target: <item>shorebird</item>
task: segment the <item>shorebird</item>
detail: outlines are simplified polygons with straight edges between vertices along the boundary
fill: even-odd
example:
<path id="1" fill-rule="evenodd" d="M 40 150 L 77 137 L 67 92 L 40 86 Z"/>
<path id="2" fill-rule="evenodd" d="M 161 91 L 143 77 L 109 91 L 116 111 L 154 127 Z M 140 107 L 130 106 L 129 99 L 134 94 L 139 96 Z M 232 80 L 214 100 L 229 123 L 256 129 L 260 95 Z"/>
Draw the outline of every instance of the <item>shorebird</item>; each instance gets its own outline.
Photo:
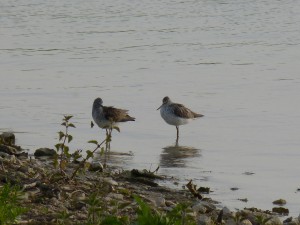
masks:
<path id="1" fill-rule="evenodd" d="M 92 116 L 94 121 L 100 128 L 105 129 L 106 129 L 106 132 L 110 129 L 114 128 L 119 122 L 135 121 L 135 118 L 128 115 L 128 110 L 115 108 L 111 106 L 103 106 L 103 102 L 101 98 L 96 98 L 94 101 L 92 111 Z"/>
<path id="2" fill-rule="evenodd" d="M 176 143 L 178 142 L 179 132 L 179 126 L 182 125 L 186 124 L 191 120 L 199 117 L 203 117 L 204 115 L 197 113 L 194 112 L 183 105 L 178 103 L 173 103 L 170 98 L 166 96 L 167 97 L 163 97 L 162 104 L 157 110 L 161 109 L 160 110 L 161 117 L 165 120 L 166 123 L 176 126 L 177 134 Z"/>

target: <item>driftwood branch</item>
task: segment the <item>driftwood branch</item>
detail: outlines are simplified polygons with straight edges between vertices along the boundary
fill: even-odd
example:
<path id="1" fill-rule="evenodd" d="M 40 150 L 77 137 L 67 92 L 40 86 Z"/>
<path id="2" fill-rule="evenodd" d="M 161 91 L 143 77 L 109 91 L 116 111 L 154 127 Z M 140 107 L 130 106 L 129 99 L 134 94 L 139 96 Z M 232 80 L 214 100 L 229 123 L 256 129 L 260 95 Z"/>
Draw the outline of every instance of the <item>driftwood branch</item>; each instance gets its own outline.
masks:
<path id="1" fill-rule="evenodd" d="M 186 186 L 191 193 L 192 193 L 194 197 L 196 197 L 201 200 L 202 199 L 203 199 L 202 195 L 198 192 L 197 193 L 196 187 L 197 186 L 193 184 L 191 179 Z"/>

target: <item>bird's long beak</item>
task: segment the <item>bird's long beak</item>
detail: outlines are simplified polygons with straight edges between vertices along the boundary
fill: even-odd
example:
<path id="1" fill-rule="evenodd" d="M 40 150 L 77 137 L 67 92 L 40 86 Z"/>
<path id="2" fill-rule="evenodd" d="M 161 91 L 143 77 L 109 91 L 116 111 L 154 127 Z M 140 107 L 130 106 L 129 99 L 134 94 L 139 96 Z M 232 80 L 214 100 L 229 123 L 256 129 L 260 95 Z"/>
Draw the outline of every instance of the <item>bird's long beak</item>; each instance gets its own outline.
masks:
<path id="1" fill-rule="evenodd" d="M 163 105 L 163 104 L 157 109 L 158 111 Z"/>

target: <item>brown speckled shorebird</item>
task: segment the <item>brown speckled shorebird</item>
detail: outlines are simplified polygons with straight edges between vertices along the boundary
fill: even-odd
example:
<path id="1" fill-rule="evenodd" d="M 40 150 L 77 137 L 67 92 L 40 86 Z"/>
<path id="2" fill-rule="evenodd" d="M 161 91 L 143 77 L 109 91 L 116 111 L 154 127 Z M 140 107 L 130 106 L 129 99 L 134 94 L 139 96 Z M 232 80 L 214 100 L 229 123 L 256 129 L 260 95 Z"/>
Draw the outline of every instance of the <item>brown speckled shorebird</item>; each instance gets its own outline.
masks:
<path id="1" fill-rule="evenodd" d="M 92 116 L 95 123 L 101 128 L 106 130 L 111 129 L 115 126 L 120 122 L 135 121 L 135 118 L 128 115 L 128 110 L 115 108 L 111 106 L 103 106 L 103 102 L 101 98 L 96 98 L 94 101 L 92 111 Z"/>
<path id="2" fill-rule="evenodd" d="M 166 123 L 176 126 L 177 134 L 176 142 L 178 142 L 179 134 L 179 126 L 182 125 L 186 124 L 190 121 L 199 117 L 203 117 L 204 115 L 197 113 L 194 112 L 183 105 L 177 103 L 173 103 L 170 98 L 166 96 L 167 97 L 163 97 L 162 104 L 157 110 L 161 109 L 160 110 L 161 117 L 165 120 Z"/>

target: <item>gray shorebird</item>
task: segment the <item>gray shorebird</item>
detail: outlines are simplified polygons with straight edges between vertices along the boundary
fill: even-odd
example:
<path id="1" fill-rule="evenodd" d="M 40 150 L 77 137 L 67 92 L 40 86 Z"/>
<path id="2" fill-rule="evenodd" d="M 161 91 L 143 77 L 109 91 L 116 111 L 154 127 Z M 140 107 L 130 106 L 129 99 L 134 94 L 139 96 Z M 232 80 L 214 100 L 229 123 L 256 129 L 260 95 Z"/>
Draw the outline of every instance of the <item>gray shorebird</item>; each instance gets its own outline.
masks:
<path id="1" fill-rule="evenodd" d="M 194 112 L 183 105 L 177 103 L 173 103 L 170 98 L 166 96 L 167 97 L 163 97 L 162 104 L 157 110 L 161 109 L 160 110 L 161 117 L 165 120 L 166 123 L 176 126 L 177 133 L 177 137 L 176 142 L 178 142 L 179 132 L 179 127 L 180 125 L 184 125 L 186 124 L 193 119 L 200 117 L 203 117 L 204 115 L 197 113 Z"/>
<path id="2" fill-rule="evenodd" d="M 103 102 L 101 98 L 96 98 L 94 101 L 92 111 L 92 116 L 95 123 L 101 128 L 106 130 L 111 129 L 115 126 L 120 122 L 135 121 L 135 118 L 128 115 L 128 110 L 115 108 L 111 106 L 103 106 Z"/>

